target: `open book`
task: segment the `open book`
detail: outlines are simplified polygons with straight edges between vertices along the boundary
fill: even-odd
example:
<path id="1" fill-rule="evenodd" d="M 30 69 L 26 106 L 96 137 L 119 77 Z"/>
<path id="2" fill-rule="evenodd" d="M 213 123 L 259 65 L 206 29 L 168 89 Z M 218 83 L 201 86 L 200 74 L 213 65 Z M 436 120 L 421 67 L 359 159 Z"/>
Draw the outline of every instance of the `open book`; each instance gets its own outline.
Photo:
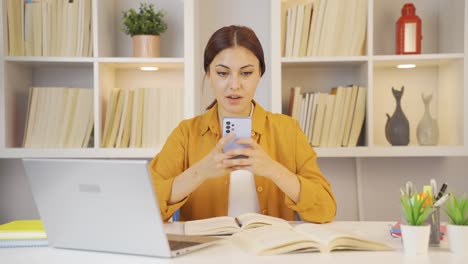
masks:
<path id="1" fill-rule="evenodd" d="M 184 223 L 184 231 L 185 235 L 229 235 L 245 230 L 265 226 L 280 226 L 288 228 L 293 228 L 286 220 L 279 218 L 253 213 L 246 213 L 235 217 L 225 216 L 199 220 L 188 221 Z"/>
<path id="2" fill-rule="evenodd" d="M 378 251 L 393 250 L 390 246 L 378 241 L 372 240 L 361 235 L 340 230 L 318 224 L 306 223 L 297 225 L 293 228 L 284 226 L 267 226 L 248 230 L 236 234 L 231 237 L 232 241 L 236 244 L 250 252 L 260 255 L 269 255 L 296 252 L 307 252 L 312 251 L 329 252 L 335 250 L 353 250 Z"/>

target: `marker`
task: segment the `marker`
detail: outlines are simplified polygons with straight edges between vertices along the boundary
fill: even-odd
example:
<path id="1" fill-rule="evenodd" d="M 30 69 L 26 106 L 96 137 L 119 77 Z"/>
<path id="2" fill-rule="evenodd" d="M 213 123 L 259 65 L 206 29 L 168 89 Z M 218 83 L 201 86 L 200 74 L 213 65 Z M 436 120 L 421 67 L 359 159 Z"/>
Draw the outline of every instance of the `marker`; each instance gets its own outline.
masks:
<path id="1" fill-rule="evenodd" d="M 447 186 L 447 183 L 443 183 L 441 188 L 436 198 L 436 200 L 442 199 L 441 198 L 444 194 L 446 190 Z"/>
<path id="2" fill-rule="evenodd" d="M 448 194 L 443 195 L 443 197 L 442 197 L 438 200 L 437 201 L 433 206 L 436 207 L 438 207 L 444 204 L 449 196 L 450 196 L 450 193 L 446 193 Z"/>

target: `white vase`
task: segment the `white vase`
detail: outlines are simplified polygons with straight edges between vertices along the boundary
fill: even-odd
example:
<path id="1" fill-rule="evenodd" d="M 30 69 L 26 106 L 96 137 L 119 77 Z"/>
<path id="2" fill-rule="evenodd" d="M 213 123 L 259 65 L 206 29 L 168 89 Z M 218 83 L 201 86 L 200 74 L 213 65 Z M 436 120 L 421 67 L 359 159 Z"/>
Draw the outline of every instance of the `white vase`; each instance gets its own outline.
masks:
<path id="1" fill-rule="evenodd" d="M 468 226 L 456 225 L 448 224 L 447 227 L 447 234 L 449 246 L 450 251 L 457 254 L 468 255 Z"/>
<path id="2" fill-rule="evenodd" d="M 402 238 L 403 242 L 403 246 L 405 254 L 410 255 L 423 255 L 427 254 L 429 244 L 430 230 L 430 225 L 417 226 L 405 225 L 401 225 Z"/>

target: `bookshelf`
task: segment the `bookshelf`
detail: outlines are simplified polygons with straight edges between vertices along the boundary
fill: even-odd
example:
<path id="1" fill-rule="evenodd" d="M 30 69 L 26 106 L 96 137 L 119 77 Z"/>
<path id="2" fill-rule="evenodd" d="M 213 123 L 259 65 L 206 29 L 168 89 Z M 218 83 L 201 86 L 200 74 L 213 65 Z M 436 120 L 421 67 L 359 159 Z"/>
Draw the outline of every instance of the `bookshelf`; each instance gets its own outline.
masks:
<path id="1" fill-rule="evenodd" d="M 326 157 L 437 156 L 458 156 L 467 154 L 467 122 L 465 102 L 467 101 L 466 82 L 463 77 L 467 71 L 465 55 L 467 34 L 466 24 L 467 4 L 465 0 L 443 2 L 437 1 L 411 1 L 416 7 L 416 12 L 422 20 L 423 27 L 422 54 L 414 55 L 394 55 L 395 39 L 395 23 L 399 16 L 401 8 L 406 1 L 369 0 L 366 47 L 364 54 L 357 56 L 315 57 L 281 57 L 281 97 L 276 101 L 281 101 L 281 112 L 286 113 L 289 106 L 289 87 L 294 86 L 301 86 L 305 92 L 329 92 L 332 87 L 355 84 L 367 87 L 366 121 L 363 128 L 364 142 L 355 148 L 337 147 L 317 147 L 318 156 Z M 386 112 L 391 115 L 395 108 L 395 100 L 391 92 L 391 87 L 400 88 L 406 86 L 402 101 L 403 110 L 410 122 L 410 142 L 408 146 L 390 146 L 385 137 Z M 416 127 L 424 112 L 424 105 L 421 99 L 421 93 L 433 93 L 433 99 L 430 106 L 431 115 L 436 118 L 439 124 L 439 143 L 435 146 L 419 146 L 416 136 Z M 407 63 L 417 64 L 415 69 L 396 69 L 397 65 Z M 281 6 L 277 3 L 275 13 L 281 12 Z M 305 2 L 300 0 L 289 0 L 298 3 Z"/>
<path id="2" fill-rule="evenodd" d="M 161 58 L 134 58 L 131 54 L 131 38 L 120 31 L 121 12 L 131 7 L 137 8 L 139 1 L 117 0 L 92 0 L 92 11 L 93 57 L 56 57 L 10 56 L 6 53 L 7 31 L 4 6 L 7 0 L 3 0 L 0 9 L 2 16 L 0 31 L 0 100 L 0 158 L 42 157 L 105 157 L 152 158 L 162 145 L 152 148 L 100 148 L 109 90 L 113 86 L 125 89 L 148 86 L 167 89 L 180 89 L 180 120 L 199 114 L 212 98 L 209 88 L 203 80 L 203 49 L 211 33 L 222 25 L 241 24 L 253 28 L 257 33 L 264 49 L 267 69 L 257 90 L 256 100 L 270 111 L 286 113 L 289 105 L 290 86 L 302 86 L 305 92 L 329 92 L 331 88 L 341 85 L 356 84 L 367 87 L 366 118 L 363 129 L 364 142 L 357 147 L 319 147 L 315 149 L 320 157 L 343 157 L 458 156 L 468 154 L 468 122 L 465 103 L 468 99 L 467 85 L 464 77 L 467 73 L 467 22 L 468 6 L 465 0 L 413 0 L 417 14 L 421 17 L 423 25 L 422 55 L 394 55 L 395 23 L 399 16 L 401 7 L 407 1 L 367 0 L 367 36 L 364 54 L 357 56 L 283 57 L 281 53 L 281 17 L 283 0 L 232 1 L 222 0 L 144 0 L 167 11 L 168 31 L 162 35 Z M 34 149 L 21 147 L 27 110 L 29 86 L 63 86 L 86 87 L 94 90 L 94 138 L 90 147 L 82 149 Z M 390 146 L 384 135 L 386 113 L 392 114 L 396 103 L 391 93 L 391 87 L 406 86 L 402 101 L 404 111 L 410 122 L 410 145 L 403 147 Z M 416 138 L 416 126 L 424 110 L 421 92 L 432 92 L 431 113 L 439 121 L 439 142 L 437 146 L 418 146 Z M 139 67 L 152 65 L 161 69 L 156 73 L 144 73 L 139 71 Z M 399 63 L 413 63 L 417 65 L 416 69 L 402 70 L 394 68 Z M 305 2 L 301 0 L 285 0 L 289 2 Z"/>

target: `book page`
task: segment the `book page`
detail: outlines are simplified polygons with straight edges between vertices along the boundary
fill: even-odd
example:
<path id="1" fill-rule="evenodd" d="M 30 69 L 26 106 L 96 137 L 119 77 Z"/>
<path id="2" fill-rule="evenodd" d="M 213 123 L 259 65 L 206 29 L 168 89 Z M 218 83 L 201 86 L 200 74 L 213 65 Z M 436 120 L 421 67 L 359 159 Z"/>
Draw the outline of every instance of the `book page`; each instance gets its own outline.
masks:
<path id="1" fill-rule="evenodd" d="M 329 252 L 333 250 L 338 250 L 342 249 L 351 250 L 388 250 L 392 249 L 391 247 L 382 243 L 378 241 L 371 240 L 363 236 L 358 235 L 353 233 L 324 226 L 324 225 L 308 223 L 300 224 L 295 226 L 294 230 L 305 235 L 309 238 L 320 243 L 322 252 Z"/>
<path id="2" fill-rule="evenodd" d="M 199 220 L 188 221 L 184 223 L 184 231 L 185 235 L 229 235 L 240 231 L 240 228 L 235 218 L 226 216 L 217 217 Z"/>
<path id="3" fill-rule="evenodd" d="M 247 214 L 238 215 L 240 216 L 236 217 L 240 225 L 242 230 L 250 229 L 265 226 L 269 226 L 273 225 L 278 226 L 284 226 L 290 228 L 291 228 L 290 224 L 285 220 L 280 218 L 259 214 L 253 213 L 245 213 Z"/>
<path id="4" fill-rule="evenodd" d="M 235 234 L 231 238 L 232 242 L 236 245 L 252 253 L 260 255 L 269 255 L 286 253 L 291 252 L 295 252 L 318 251 L 319 243 L 315 242 L 311 240 L 301 233 L 295 231 L 291 228 L 280 226 L 266 226 L 262 227 L 251 229 Z"/>

